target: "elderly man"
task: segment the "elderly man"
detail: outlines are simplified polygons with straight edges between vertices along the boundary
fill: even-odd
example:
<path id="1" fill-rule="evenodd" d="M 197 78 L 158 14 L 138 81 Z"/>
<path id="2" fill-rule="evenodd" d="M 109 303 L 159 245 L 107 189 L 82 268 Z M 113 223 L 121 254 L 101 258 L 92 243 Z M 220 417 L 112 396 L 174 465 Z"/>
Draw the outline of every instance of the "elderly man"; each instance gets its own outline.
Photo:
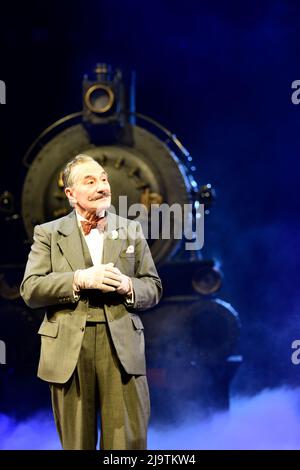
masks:
<path id="1" fill-rule="evenodd" d="M 74 210 L 67 216 L 35 227 L 34 238 L 21 287 L 21 294 L 27 305 L 33 308 L 45 308 L 46 312 L 44 320 L 39 330 L 41 337 L 41 351 L 38 376 L 50 384 L 53 412 L 63 449 L 97 449 L 98 412 L 100 416 L 101 439 L 100 449 L 145 449 L 150 407 L 145 365 L 143 326 L 140 317 L 134 312 L 149 308 L 157 304 L 161 296 L 162 288 L 147 242 L 143 236 L 140 223 L 117 216 L 107 210 L 111 205 L 111 192 L 107 173 L 94 159 L 86 155 L 79 155 L 66 165 L 63 174 L 65 193 Z"/>

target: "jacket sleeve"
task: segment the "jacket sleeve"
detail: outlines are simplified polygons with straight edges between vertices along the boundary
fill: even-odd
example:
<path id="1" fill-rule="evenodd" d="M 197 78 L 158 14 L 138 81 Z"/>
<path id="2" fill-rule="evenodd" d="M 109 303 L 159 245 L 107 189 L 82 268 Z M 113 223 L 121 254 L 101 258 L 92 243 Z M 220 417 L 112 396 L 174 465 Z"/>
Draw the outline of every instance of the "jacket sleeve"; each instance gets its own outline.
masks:
<path id="1" fill-rule="evenodd" d="M 23 280 L 21 284 L 20 291 L 21 295 L 28 306 L 32 308 L 39 308 L 57 304 L 71 303 L 76 302 L 73 293 L 73 272 L 52 272 L 51 253 L 51 234 L 45 232 L 42 226 L 36 226 L 34 230 L 34 241 L 28 259 Z"/>
<path id="2" fill-rule="evenodd" d="M 141 224 L 137 222 L 136 240 L 135 247 L 136 254 L 135 271 L 135 275 L 131 278 L 134 292 L 134 303 L 133 308 L 136 310 L 145 310 L 156 305 L 159 301 L 162 295 L 162 284 L 157 272 L 148 244 L 143 234 Z"/>

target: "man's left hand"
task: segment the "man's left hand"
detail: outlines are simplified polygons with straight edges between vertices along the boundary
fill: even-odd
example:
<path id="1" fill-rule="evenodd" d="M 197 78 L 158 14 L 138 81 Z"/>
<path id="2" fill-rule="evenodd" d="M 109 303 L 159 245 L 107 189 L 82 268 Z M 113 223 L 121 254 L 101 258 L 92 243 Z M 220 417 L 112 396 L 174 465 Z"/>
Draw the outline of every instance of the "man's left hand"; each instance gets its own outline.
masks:
<path id="1" fill-rule="evenodd" d="M 131 281 L 129 277 L 121 273 L 119 269 L 115 267 L 114 268 L 115 272 L 121 277 L 121 283 L 119 287 L 118 288 L 117 287 L 115 292 L 122 295 L 126 295 L 131 293 Z"/>

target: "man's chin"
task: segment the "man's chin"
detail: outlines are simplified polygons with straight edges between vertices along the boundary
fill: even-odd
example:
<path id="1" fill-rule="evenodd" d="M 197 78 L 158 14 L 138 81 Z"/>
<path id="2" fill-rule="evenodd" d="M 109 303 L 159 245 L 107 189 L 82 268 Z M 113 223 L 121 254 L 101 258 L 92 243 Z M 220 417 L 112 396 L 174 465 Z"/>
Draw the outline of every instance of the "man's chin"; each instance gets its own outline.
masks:
<path id="1" fill-rule="evenodd" d="M 105 210 L 109 209 L 109 208 L 111 205 L 111 199 L 109 198 L 104 198 L 106 199 L 102 199 L 100 203 L 97 204 L 96 211 L 97 215 L 101 215 L 101 213 Z"/>

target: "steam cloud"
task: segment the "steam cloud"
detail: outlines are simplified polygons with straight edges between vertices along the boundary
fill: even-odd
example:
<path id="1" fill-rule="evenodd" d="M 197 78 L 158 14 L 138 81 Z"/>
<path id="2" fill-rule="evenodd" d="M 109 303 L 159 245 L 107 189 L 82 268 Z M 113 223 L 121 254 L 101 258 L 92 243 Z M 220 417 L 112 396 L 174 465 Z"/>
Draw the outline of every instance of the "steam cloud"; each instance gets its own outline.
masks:
<path id="1" fill-rule="evenodd" d="M 201 419 L 201 410 L 192 414 L 187 413 L 186 417 L 181 426 L 159 426 L 155 425 L 150 428 L 148 446 L 149 450 L 194 449 L 218 450 L 227 449 L 237 450 L 242 449 L 300 449 L 300 389 L 279 388 L 272 390 L 265 390 L 253 397 L 237 397 L 232 400 L 230 411 L 216 413 L 209 418 Z M 0 414 L 0 449 L 23 449 L 46 450 L 61 449 L 54 425 L 52 416 L 50 412 L 41 412 L 24 421 L 17 423 L 13 418 Z"/>

